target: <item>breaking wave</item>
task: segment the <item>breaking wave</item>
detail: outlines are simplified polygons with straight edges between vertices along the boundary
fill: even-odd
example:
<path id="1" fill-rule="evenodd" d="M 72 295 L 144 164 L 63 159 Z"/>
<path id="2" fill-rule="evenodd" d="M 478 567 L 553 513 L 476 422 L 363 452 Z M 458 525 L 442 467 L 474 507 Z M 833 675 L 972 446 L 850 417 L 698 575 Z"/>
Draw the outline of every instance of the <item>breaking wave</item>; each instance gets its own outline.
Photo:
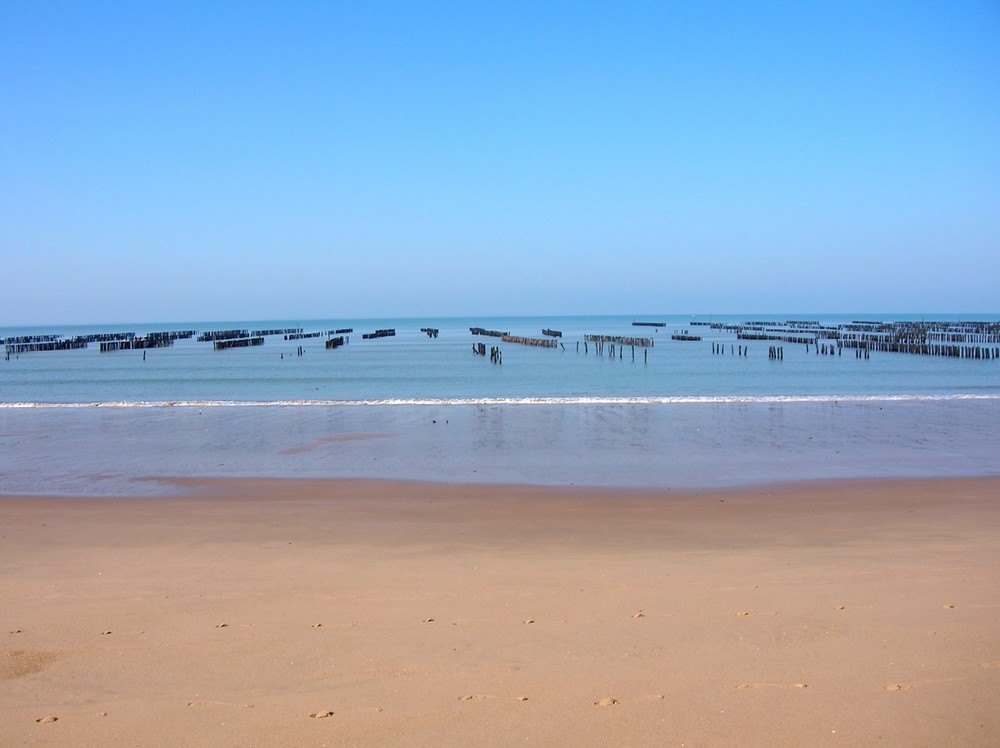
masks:
<path id="1" fill-rule="evenodd" d="M 0 402 L 0 409 L 68 409 L 91 408 L 223 408 L 400 406 L 519 406 L 542 405 L 664 405 L 687 404 L 747 404 L 929 402 L 984 400 L 1000 400 L 1000 393 L 994 394 L 950 394 L 944 395 L 920 394 L 868 395 L 785 395 L 753 396 L 731 395 L 688 396 L 582 397 L 504 397 L 324 400 L 273 400 L 269 401 L 211 400 L 125 401 L 77 402 Z"/>

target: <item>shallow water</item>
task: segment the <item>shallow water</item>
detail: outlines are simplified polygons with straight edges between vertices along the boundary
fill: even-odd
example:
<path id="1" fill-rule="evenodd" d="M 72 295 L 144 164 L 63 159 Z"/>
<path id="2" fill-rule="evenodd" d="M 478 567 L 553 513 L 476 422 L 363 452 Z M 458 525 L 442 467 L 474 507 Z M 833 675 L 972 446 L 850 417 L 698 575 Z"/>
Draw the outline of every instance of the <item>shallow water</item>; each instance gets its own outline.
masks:
<path id="1" fill-rule="evenodd" d="M 305 322 L 178 323 L 173 325 L 37 330 L 0 330 L 0 336 L 61 332 L 68 336 L 125 329 L 141 334 L 160 329 L 264 329 L 297 325 L 314 332 L 352 326 L 349 344 L 335 350 L 324 349 L 325 337 L 293 341 L 270 335 L 260 347 L 215 351 L 210 344 L 181 339 L 171 348 L 103 353 L 93 344 L 86 350 L 28 353 L 0 363 L 0 403 L 272 402 L 454 401 L 548 398 L 582 400 L 597 398 L 666 399 L 802 397 L 991 395 L 1000 397 L 1000 360 L 978 361 L 899 354 L 874 354 L 868 359 L 857 359 L 852 352 L 826 357 L 801 345 L 785 344 L 783 361 L 769 360 L 767 342 L 748 342 L 745 357 L 729 353 L 741 343 L 733 334 L 700 326 L 692 328 L 684 318 L 664 318 L 665 328 L 634 327 L 627 317 L 526 318 L 423 320 L 360 320 Z M 476 325 L 537 338 L 545 326 L 564 332 L 557 349 L 533 348 L 470 334 L 469 327 Z M 583 338 L 590 333 L 654 338 L 655 345 L 649 349 L 627 347 L 601 356 Z M 471 352 L 475 342 L 502 348 L 503 366 Z M 383 327 L 396 328 L 396 337 L 362 341 L 362 332 Z M 699 342 L 673 342 L 669 334 L 687 328 L 705 338 Z M 439 327 L 439 338 L 429 339 L 419 328 Z M 833 324 L 851 319 L 825 316 L 817 321 Z M 727 346 L 725 355 L 712 355 L 713 344 Z"/>
<path id="2" fill-rule="evenodd" d="M 701 327 L 692 329 L 706 338 L 698 343 L 670 341 L 670 331 L 684 328 L 685 319 L 673 318 L 660 330 L 631 327 L 631 317 L 217 323 L 66 329 L 65 334 L 132 329 L 140 334 L 154 330 L 301 327 L 309 330 L 354 326 L 350 344 L 328 352 L 320 339 L 290 341 L 272 335 L 262 347 L 221 351 L 190 339 L 162 349 L 101 354 L 97 349 L 23 354 L 0 365 L 0 493 L 154 494 L 166 489 L 156 482 L 134 482 L 140 476 L 236 476 L 372 477 L 451 481 L 696 488 L 808 479 L 1000 474 L 1000 360 L 980 361 L 896 354 L 822 356 L 799 345 L 784 344 L 784 361 L 769 360 L 766 343 L 749 343 L 746 356 L 733 355 L 734 335 Z M 563 329 L 563 347 L 548 351 L 470 335 L 472 324 L 538 338 L 542 327 Z M 643 349 L 625 348 L 614 358 L 583 349 L 584 333 L 657 336 L 646 360 Z M 503 366 L 471 353 L 475 342 L 503 346 Z M 397 337 L 363 342 L 362 331 L 396 326 Z M 441 336 L 431 340 L 418 331 L 423 326 L 439 327 Z M 724 355 L 712 353 L 713 343 L 726 345 Z M 4 335 L 50 332 L 6 330 Z M 819 318 L 828 325 L 850 318 Z"/>
<path id="3" fill-rule="evenodd" d="M 885 400 L 807 402 L 442 405 L 20 409 L 0 409 L 0 493 L 113 494 L 154 493 L 164 490 L 159 484 L 132 482 L 138 476 L 380 477 L 457 482 L 502 482 L 640 487 L 705 488 L 804 479 L 1000 474 L 1000 400 Z"/>

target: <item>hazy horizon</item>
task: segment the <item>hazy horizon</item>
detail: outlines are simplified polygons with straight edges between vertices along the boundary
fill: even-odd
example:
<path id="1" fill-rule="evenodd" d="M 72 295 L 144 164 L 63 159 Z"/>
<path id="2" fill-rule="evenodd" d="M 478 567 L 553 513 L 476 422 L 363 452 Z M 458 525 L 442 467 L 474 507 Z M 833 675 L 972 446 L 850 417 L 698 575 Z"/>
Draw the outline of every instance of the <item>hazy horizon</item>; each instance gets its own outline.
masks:
<path id="1" fill-rule="evenodd" d="M 554 313 L 526 314 L 502 314 L 402 315 L 349 315 L 318 317 L 298 317 L 284 316 L 271 318 L 259 317 L 219 319 L 208 319 L 77 321 L 0 325 L 0 329 L 42 329 L 126 326 L 149 328 L 159 325 L 178 327 L 192 324 L 223 325 L 257 323 L 317 323 L 341 321 L 390 321 L 413 320 L 461 321 L 498 319 L 525 320 L 602 318 L 615 317 L 642 322 L 665 321 L 680 324 L 685 320 L 711 321 L 715 318 L 745 322 L 763 318 L 773 318 L 777 321 L 820 319 L 833 317 L 890 322 L 924 319 L 930 322 L 959 321 L 1000 321 L 1000 312 L 897 312 L 847 311 L 830 312 L 794 311 L 780 312 L 712 312 L 687 314 L 670 312 L 648 313 L 625 312 L 604 314 L 593 313 L 579 314 Z"/>

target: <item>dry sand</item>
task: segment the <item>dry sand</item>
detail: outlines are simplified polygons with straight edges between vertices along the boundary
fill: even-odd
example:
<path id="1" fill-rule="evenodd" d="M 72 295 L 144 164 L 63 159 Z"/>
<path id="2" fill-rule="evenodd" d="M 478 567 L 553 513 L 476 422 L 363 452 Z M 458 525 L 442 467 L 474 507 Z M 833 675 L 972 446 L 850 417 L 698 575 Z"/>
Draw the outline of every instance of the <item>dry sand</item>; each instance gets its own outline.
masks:
<path id="1" fill-rule="evenodd" d="M 959 746 L 1000 745 L 1000 478 L 810 484 L 701 494 L 351 481 L 182 481 L 185 497 L 149 499 L 1 498 L 0 503 L 0 744 L 69 746 L 570 745 Z"/>

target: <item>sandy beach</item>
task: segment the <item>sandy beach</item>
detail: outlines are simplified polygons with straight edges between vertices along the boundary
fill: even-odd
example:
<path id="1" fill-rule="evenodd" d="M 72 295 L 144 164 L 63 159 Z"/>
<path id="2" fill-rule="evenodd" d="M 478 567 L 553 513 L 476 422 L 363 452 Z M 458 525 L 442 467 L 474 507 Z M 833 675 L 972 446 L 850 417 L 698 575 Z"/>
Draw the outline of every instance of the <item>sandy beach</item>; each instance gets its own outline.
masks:
<path id="1" fill-rule="evenodd" d="M 808 483 L 700 493 L 367 481 L 181 479 L 176 497 L 124 499 L 0 497 L 0 745 L 104 746 L 543 745 L 971 746 L 1000 744 L 1000 478 Z"/>

